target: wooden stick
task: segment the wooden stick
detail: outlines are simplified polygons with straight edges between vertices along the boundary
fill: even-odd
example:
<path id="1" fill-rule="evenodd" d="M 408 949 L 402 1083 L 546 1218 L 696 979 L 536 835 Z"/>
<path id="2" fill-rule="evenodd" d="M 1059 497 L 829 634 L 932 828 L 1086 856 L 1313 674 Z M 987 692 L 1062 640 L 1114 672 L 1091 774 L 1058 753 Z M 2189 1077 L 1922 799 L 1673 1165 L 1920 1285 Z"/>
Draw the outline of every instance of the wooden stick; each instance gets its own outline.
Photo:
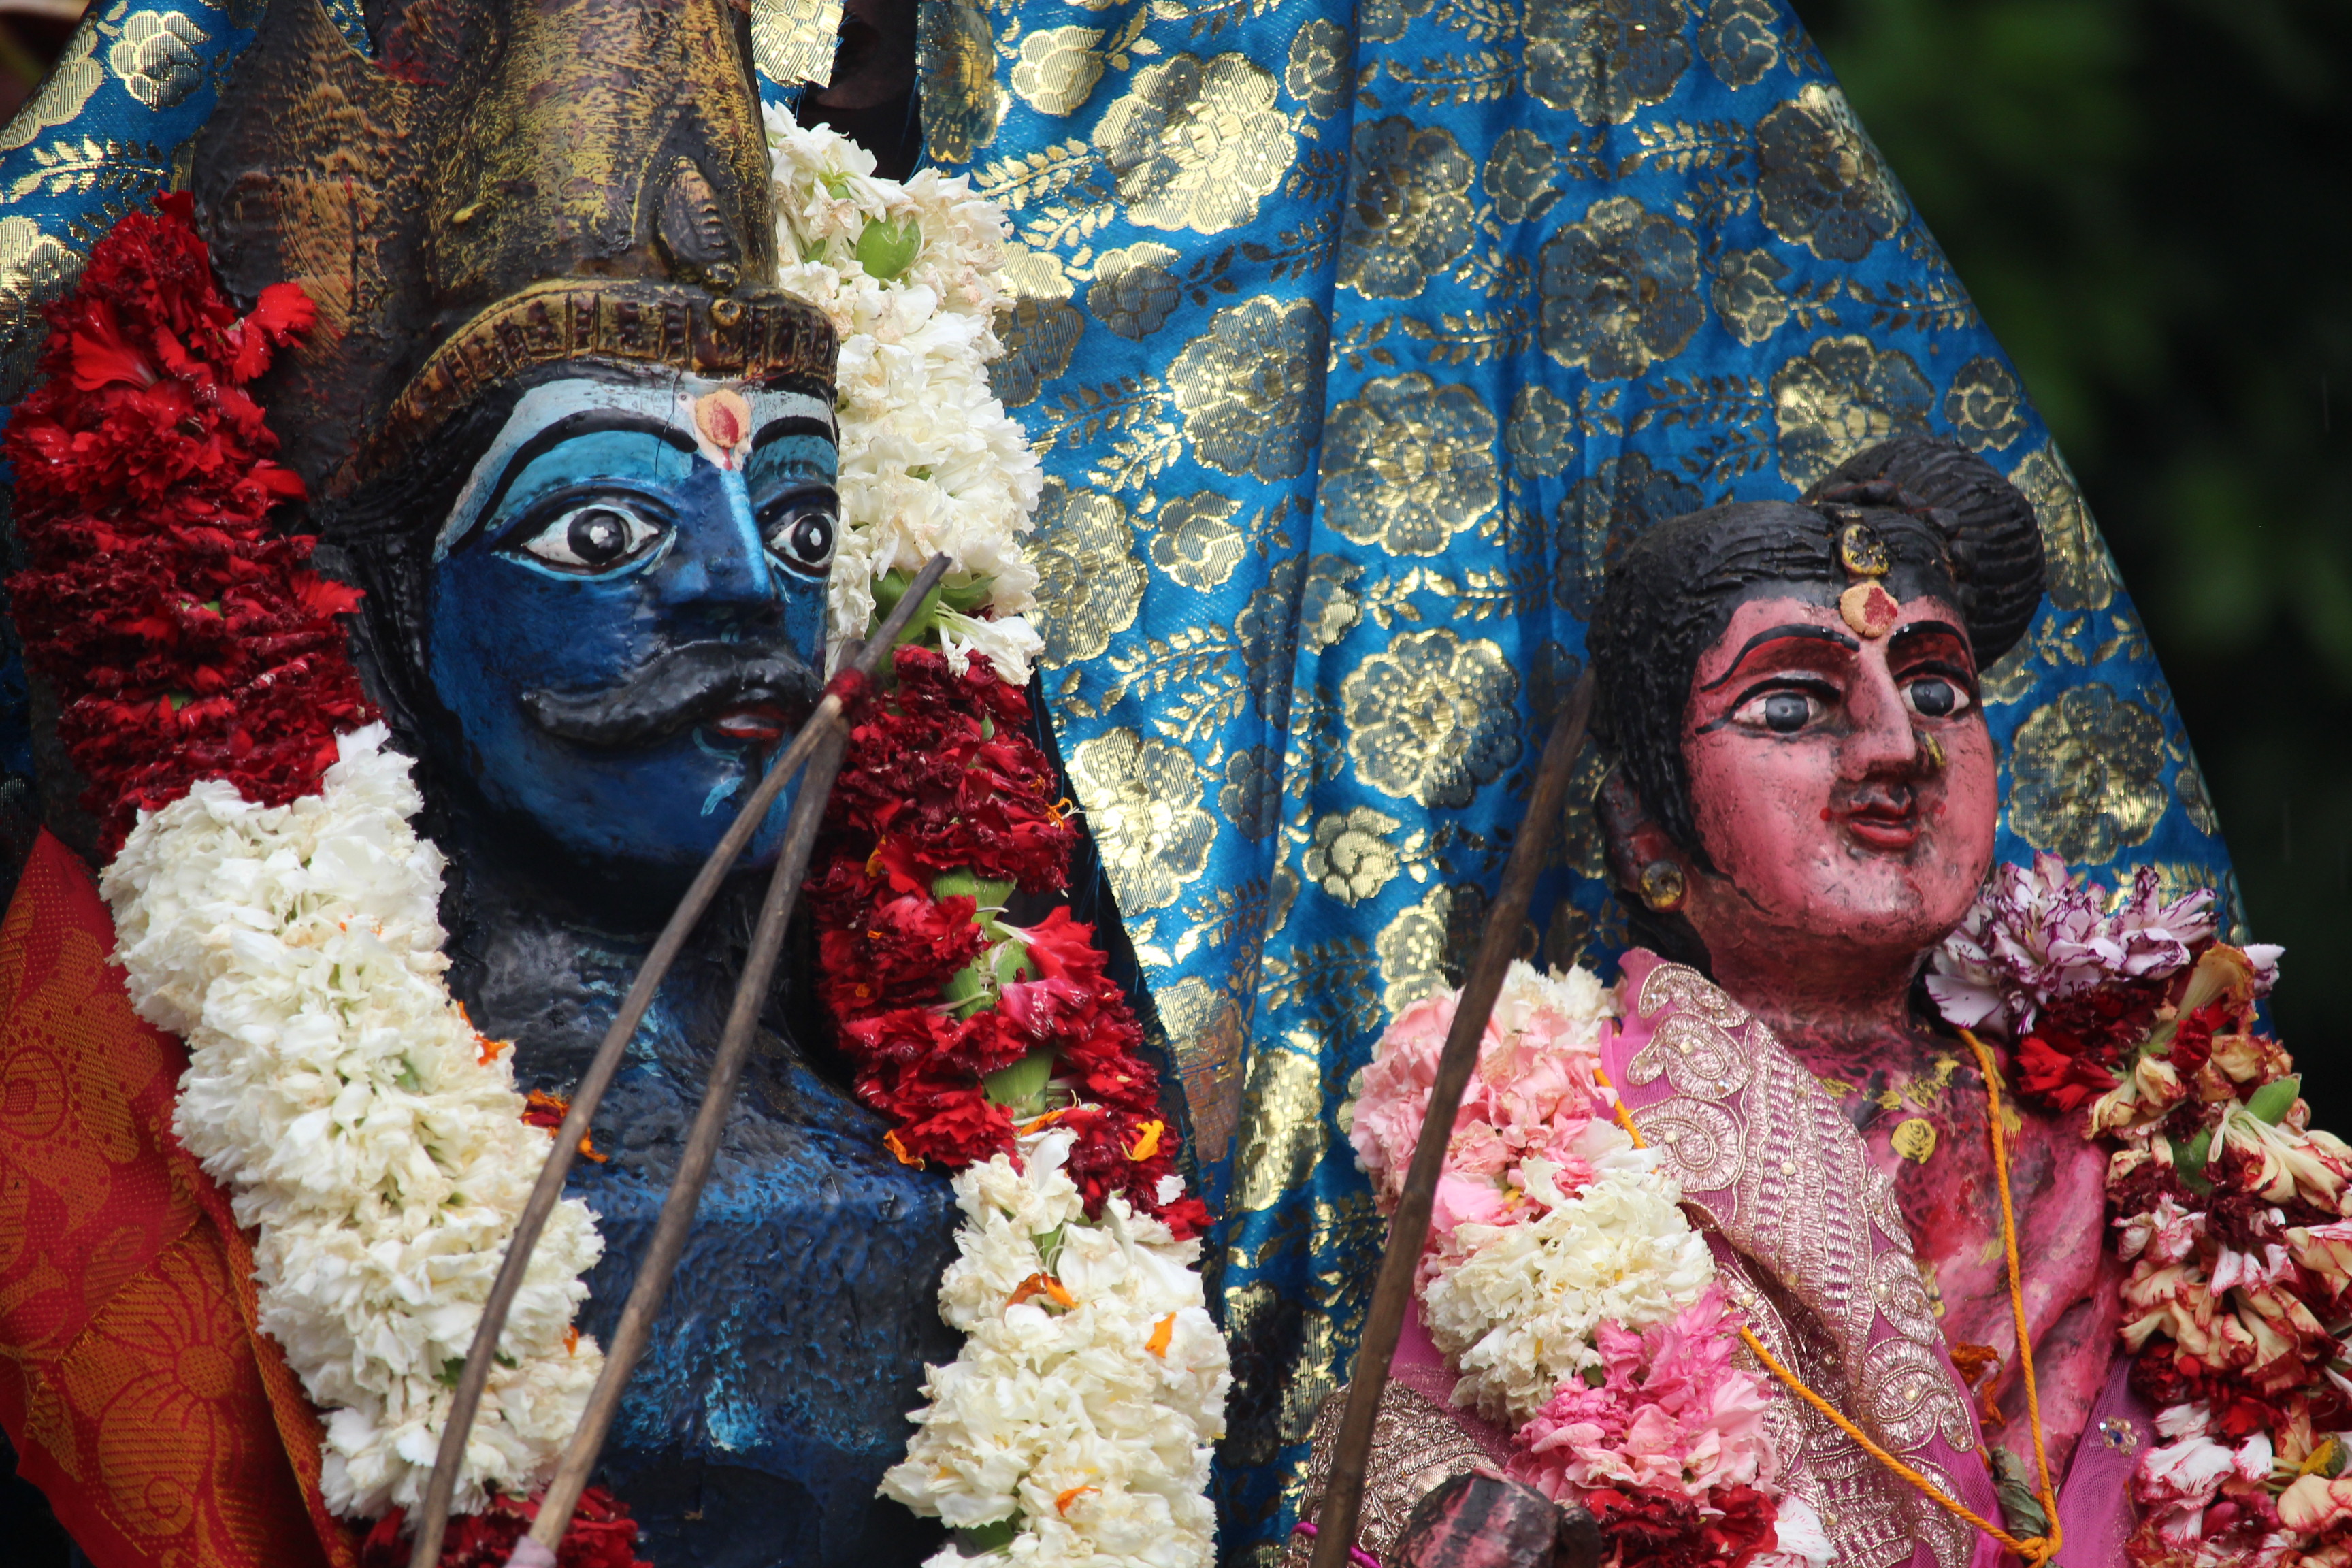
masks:
<path id="1" fill-rule="evenodd" d="M 779 856 L 706 1089 L 651 1242 L 605 1355 L 604 1366 L 552 1481 L 542 1497 L 530 1539 L 551 1552 L 559 1544 L 596 1464 L 620 1398 L 648 1341 L 664 1297 L 687 1243 L 769 990 L 774 969 L 847 738 L 837 730 L 820 742 L 790 816 L 784 847 Z"/>
<path id="2" fill-rule="evenodd" d="M 454 1395 L 415 1538 L 409 1568 L 437 1568 L 464 1450 L 512 1302 L 520 1290 L 533 1250 L 562 1191 L 598 1105 L 663 980 L 728 873 L 761 826 L 782 790 L 826 737 L 839 731 L 845 706 L 840 697 L 828 691 L 761 783 L 697 875 L 646 959 L 591 1064 L 575 1087 L 571 1105 L 512 1236 L 489 1295 Z M 868 680 L 895 647 L 898 635 L 949 568 L 948 557 L 938 553 L 926 563 L 871 641 L 855 651 L 843 667 Z"/>
<path id="3" fill-rule="evenodd" d="M 1443 1048 L 1426 1113 L 1394 1215 L 1350 1378 L 1345 1410 L 1323 1499 L 1310 1568 L 1347 1568 L 1357 1526 L 1377 1409 L 1412 1293 L 1412 1283 L 1429 1231 L 1435 1188 L 1464 1092 L 1477 1062 L 1479 1045 L 1509 966 L 1585 733 L 1593 700 L 1592 677 L 1588 669 L 1553 725 L 1535 778 L 1531 799 Z"/>

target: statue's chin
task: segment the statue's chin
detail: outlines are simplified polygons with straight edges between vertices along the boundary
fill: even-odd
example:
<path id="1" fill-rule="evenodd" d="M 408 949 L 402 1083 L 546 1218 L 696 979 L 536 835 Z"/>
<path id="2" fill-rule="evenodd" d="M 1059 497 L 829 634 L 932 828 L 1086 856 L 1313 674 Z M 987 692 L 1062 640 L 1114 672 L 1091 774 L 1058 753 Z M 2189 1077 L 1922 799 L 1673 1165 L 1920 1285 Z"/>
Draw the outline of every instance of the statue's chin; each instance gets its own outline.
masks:
<path id="1" fill-rule="evenodd" d="M 648 909 L 648 902 L 677 894 L 702 866 L 733 822 L 760 775 L 761 751 L 722 746 L 682 737 L 646 754 L 614 753 L 562 760 L 561 765 L 476 776 L 490 815 L 488 849 L 526 876 L 599 905 L 612 903 L 633 920 L 658 924 L 663 911 Z M 735 868 L 755 869 L 772 864 L 795 791 L 787 787 Z"/>

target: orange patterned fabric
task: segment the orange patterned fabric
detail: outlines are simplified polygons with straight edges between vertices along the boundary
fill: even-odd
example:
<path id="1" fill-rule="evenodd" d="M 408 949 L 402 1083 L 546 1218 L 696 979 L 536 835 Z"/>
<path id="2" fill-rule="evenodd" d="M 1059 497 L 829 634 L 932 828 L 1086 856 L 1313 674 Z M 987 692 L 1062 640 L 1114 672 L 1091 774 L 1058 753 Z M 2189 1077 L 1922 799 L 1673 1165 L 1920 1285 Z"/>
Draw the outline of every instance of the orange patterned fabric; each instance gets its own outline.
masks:
<path id="1" fill-rule="evenodd" d="M 88 868 L 54 838 L 41 837 L 0 928 L 0 1422 L 20 1456 L 20 1473 L 46 1491 L 60 1521 L 98 1568 L 356 1568 L 353 1537 L 326 1513 L 319 1495 L 320 1424 L 276 1345 L 256 1329 L 251 1250 L 220 1192 L 168 1131 L 185 1047 L 138 1018 L 110 961 L 114 928 Z"/>

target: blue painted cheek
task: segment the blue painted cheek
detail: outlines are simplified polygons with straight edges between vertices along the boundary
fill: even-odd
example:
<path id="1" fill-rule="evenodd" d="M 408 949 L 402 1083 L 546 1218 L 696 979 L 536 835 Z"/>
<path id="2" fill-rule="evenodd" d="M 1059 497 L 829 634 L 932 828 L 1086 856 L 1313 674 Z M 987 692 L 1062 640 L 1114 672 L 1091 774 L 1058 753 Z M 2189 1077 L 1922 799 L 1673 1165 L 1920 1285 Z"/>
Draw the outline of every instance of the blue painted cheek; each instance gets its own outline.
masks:
<path id="1" fill-rule="evenodd" d="M 548 735 L 528 719 L 520 700 L 530 691 L 586 692 L 616 686 L 665 646 L 740 635 L 744 620 L 778 610 L 763 565 L 732 552 L 680 551 L 697 529 L 690 520 L 665 558 L 645 573 L 606 581 L 557 578 L 488 550 L 467 550 L 446 558 L 435 574 L 431 610 L 431 678 L 440 698 L 457 721 L 463 764 L 494 807 L 535 822 L 563 851 L 599 861 L 643 864 L 690 874 L 732 822 L 746 784 L 767 755 L 696 731 L 634 750 L 607 752 L 577 746 Z M 745 858 L 752 866 L 772 860 L 793 792 L 786 789 Z M 674 565 L 686 565 L 703 584 L 681 598 Z"/>

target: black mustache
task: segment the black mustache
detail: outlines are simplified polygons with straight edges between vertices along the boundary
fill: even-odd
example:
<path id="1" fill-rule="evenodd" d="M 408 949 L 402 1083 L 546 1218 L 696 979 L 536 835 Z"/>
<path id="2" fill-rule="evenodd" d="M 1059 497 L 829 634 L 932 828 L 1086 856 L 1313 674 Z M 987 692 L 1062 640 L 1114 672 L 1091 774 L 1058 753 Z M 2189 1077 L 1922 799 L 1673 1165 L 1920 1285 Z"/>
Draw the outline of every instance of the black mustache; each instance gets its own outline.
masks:
<path id="1" fill-rule="evenodd" d="M 786 646 L 704 642 L 665 649 L 620 685 L 583 695 L 530 690 L 520 699 L 526 712 L 541 730 L 562 739 L 598 748 L 630 747 L 668 738 L 747 703 L 764 703 L 781 709 L 789 724 L 796 726 L 819 700 L 822 684 L 816 673 Z"/>

